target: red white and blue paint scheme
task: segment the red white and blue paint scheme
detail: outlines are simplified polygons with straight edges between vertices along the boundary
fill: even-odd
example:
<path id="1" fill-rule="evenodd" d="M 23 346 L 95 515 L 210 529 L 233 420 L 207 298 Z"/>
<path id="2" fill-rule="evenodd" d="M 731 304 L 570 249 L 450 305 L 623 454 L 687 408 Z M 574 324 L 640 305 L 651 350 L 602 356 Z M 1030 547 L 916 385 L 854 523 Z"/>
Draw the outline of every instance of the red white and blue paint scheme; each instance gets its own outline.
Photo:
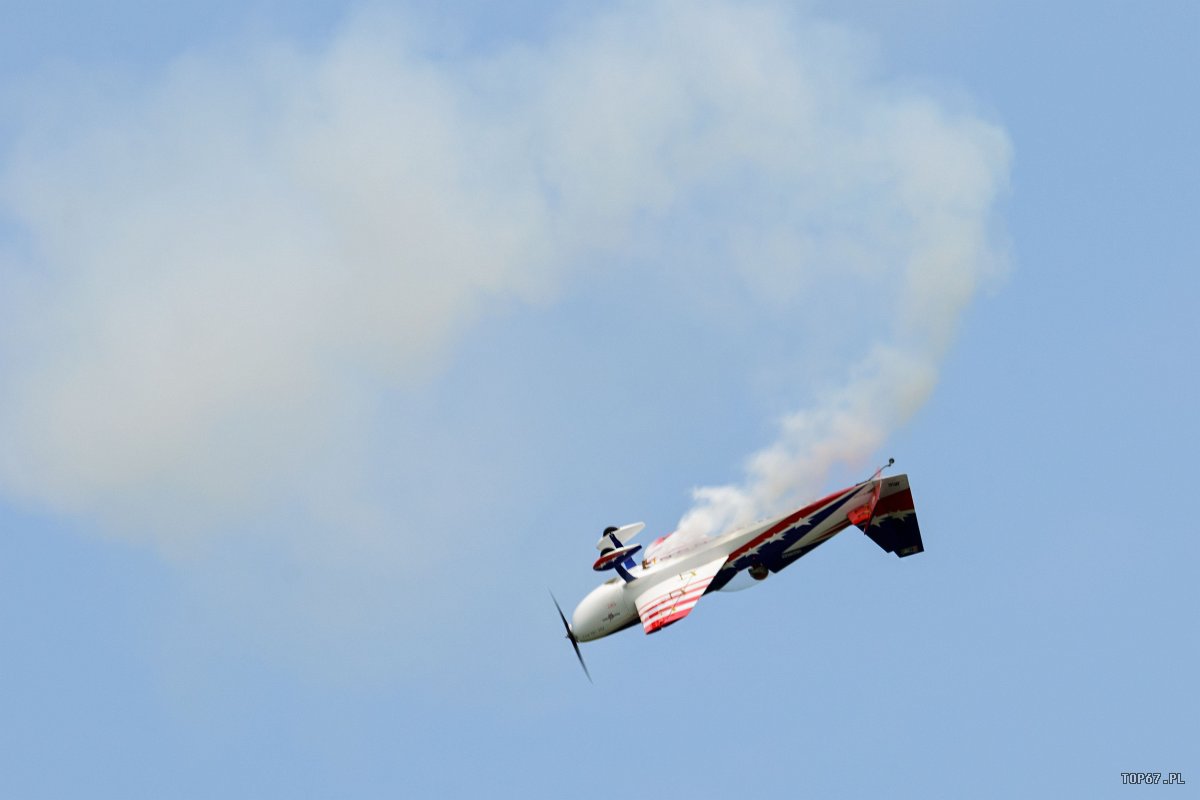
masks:
<path id="1" fill-rule="evenodd" d="M 642 546 L 626 544 L 645 527 L 640 523 L 606 529 L 597 546 L 601 554 L 592 567 L 598 571 L 615 570 L 618 575 L 593 590 L 579 603 L 569 624 L 560 608 L 559 613 L 578 655 L 578 642 L 593 641 L 641 623 L 646 634 L 654 633 L 687 617 L 703 596 L 726 587 L 742 572 L 759 581 L 784 569 L 838 533 L 854 525 L 887 552 L 902 558 L 924 551 L 907 474 L 882 478 L 880 469 L 871 479 L 834 493 L 790 513 L 714 537 L 695 537 L 685 541 L 673 534 L 658 539 L 647 548 L 640 563 L 633 558 Z"/>

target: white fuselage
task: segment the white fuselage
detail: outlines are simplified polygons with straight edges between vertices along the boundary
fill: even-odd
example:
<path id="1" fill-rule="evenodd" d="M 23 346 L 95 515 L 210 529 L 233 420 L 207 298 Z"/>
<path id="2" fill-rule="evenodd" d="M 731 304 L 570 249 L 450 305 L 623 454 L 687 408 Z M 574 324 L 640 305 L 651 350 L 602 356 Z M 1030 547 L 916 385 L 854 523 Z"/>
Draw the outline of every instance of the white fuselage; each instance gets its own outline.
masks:
<path id="1" fill-rule="evenodd" d="M 578 605 L 572 615 L 572 630 L 578 641 L 590 641 L 610 635 L 639 622 L 636 600 L 645 592 L 652 590 L 656 585 L 676 577 L 681 573 L 743 549 L 762 533 L 789 515 L 783 515 L 713 538 L 702 538 L 678 548 L 673 548 L 628 570 L 634 579 L 628 582 L 615 576 L 589 593 Z M 845 527 L 844 517 L 836 517 L 816 526 L 792 546 L 798 548 L 827 538 Z M 845 492 L 829 496 L 828 500 Z"/>

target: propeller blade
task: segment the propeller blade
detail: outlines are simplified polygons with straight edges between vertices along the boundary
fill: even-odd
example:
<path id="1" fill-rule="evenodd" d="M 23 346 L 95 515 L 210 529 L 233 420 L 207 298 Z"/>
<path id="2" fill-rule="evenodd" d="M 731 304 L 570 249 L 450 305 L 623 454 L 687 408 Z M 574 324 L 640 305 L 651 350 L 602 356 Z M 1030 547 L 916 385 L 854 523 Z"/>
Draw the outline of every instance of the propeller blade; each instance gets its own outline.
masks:
<path id="1" fill-rule="evenodd" d="M 566 631 L 566 636 L 571 642 L 580 664 L 588 678 L 589 682 L 593 682 L 590 676 L 590 673 L 582 656 L 578 643 L 562 610 L 552 592 L 551 596 Z"/>

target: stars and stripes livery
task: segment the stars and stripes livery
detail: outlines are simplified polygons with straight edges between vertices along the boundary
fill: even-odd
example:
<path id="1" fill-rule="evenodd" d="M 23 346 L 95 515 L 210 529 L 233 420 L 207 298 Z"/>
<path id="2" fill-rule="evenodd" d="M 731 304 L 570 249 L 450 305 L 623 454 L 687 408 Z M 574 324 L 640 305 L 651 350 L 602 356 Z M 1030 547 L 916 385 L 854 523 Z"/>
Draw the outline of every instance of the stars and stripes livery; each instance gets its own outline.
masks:
<path id="1" fill-rule="evenodd" d="M 576 608 L 566 633 L 573 643 L 595 640 L 640 623 L 648 635 L 684 619 L 706 594 L 722 589 L 743 571 L 758 581 L 785 568 L 843 530 L 855 526 L 885 551 L 902 558 L 924 551 L 907 474 L 881 478 L 882 468 L 871 479 L 834 493 L 790 513 L 715 537 L 701 537 L 694 541 L 672 540 L 673 534 L 654 541 L 639 564 L 633 557 L 641 547 L 625 543 L 644 527 L 641 523 L 607 529 L 596 546 L 601 552 L 593 567 L 597 570 L 612 569 L 619 573 L 589 594 Z"/>

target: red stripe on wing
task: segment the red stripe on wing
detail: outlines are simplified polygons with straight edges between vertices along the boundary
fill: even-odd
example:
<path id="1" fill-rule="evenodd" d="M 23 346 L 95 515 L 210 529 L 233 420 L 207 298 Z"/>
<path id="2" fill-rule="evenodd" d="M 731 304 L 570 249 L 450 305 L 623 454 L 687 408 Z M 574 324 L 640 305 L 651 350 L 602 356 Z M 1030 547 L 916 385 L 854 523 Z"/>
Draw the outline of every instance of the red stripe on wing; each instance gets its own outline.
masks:
<path id="1" fill-rule="evenodd" d="M 704 589 L 710 584 L 712 579 L 710 578 L 687 585 L 681 589 L 675 589 L 656 597 L 642 608 L 642 613 L 649 614 L 664 604 L 690 596 L 702 594 Z"/>
<path id="2" fill-rule="evenodd" d="M 671 615 L 655 621 L 646 626 L 645 632 L 648 634 L 659 630 L 682 619 L 690 613 L 691 608 L 674 613 Z"/>

